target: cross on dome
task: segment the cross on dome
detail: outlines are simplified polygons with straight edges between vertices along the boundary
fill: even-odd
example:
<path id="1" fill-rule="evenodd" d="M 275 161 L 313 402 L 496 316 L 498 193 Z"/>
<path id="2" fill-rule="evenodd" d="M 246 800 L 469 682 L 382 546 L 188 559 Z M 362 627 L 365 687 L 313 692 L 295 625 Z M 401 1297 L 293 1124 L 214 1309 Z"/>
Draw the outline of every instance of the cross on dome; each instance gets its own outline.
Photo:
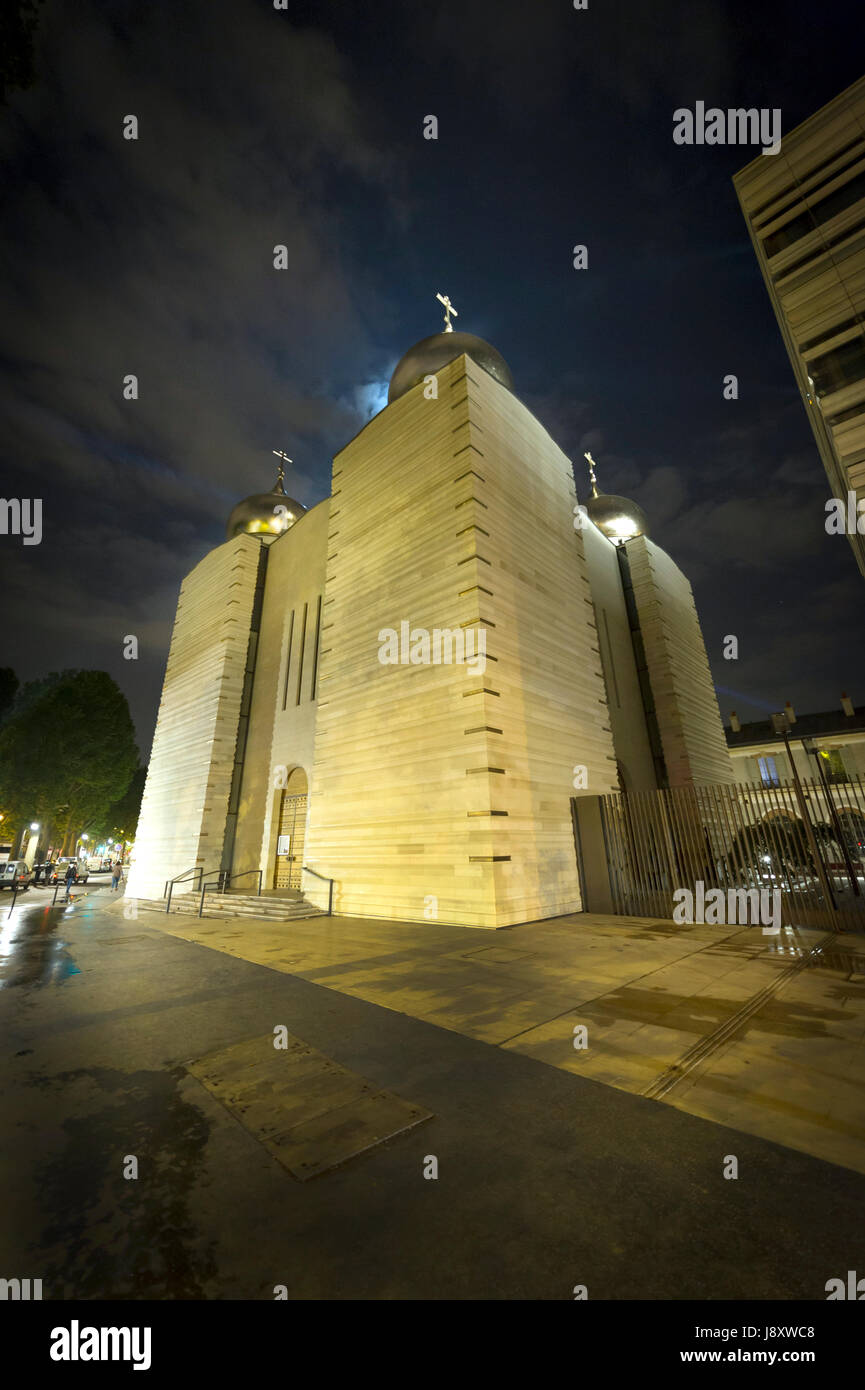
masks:
<path id="1" fill-rule="evenodd" d="M 592 496 L 596 497 L 598 494 L 596 485 L 597 481 L 595 471 L 595 462 L 591 452 L 584 452 L 584 458 L 588 461 L 589 467 L 590 479 L 592 486 Z"/>
<path id="2" fill-rule="evenodd" d="M 458 312 L 453 306 L 448 296 L 437 293 L 436 297 L 441 302 L 445 309 L 445 332 L 453 332 L 453 327 L 450 321 L 451 315 L 458 318 Z"/>
<path id="3" fill-rule="evenodd" d="M 278 475 L 278 484 L 284 484 L 284 463 L 292 464 L 293 460 L 283 451 L 279 451 L 273 450 L 272 453 L 280 459 Z"/>

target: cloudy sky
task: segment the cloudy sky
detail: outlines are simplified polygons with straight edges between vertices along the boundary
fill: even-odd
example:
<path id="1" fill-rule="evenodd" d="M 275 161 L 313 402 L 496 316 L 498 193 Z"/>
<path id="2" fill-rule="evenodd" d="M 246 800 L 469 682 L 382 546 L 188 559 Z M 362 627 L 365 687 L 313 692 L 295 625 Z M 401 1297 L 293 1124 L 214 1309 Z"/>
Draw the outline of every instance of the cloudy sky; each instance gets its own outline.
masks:
<path id="1" fill-rule="evenodd" d="M 593 449 L 603 490 L 634 496 L 649 514 L 652 534 L 692 579 L 723 712 L 757 719 L 791 699 L 799 712 L 837 707 L 842 688 L 865 705 L 862 582 L 846 540 L 824 533 L 827 485 L 730 180 L 756 150 L 674 145 L 672 113 L 679 106 L 780 107 L 788 130 L 861 75 L 861 5 L 850 0 L 758 0 L 593 0 L 580 12 L 567 0 L 430 0 L 430 4 L 273 3 L 269 0 L 44 0 L 36 44 L 36 84 L 0 108 L 2 187 L 3 496 L 44 498 L 44 538 L 38 547 L 0 536 L 4 646 L 0 657 L 25 679 L 71 665 L 109 670 L 127 693 L 145 754 L 150 745 L 179 581 L 222 536 L 235 500 L 272 484 L 275 447 L 296 459 L 288 490 L 309 506 L 328 494 L 332 456 L 384 402 L 388 376 L 407 346 L 439 328 L 438 289 L 460 309 L 459 327 L 490 339 L 510 363 L 518 393 L 575 461 Z M 572 246 L 589 246 L 589 270 L 573 270 Z M 725 374 L 738 375 L 740 400 L 723 401 Z M 123 376 L 138 375 L 140 399 L 123 400 Z M 739 636 L 739 661 L 722 659 L 725 635 Z M 273 270 L 273 245 L 288 246 L 289 270 Z M 139 637 L 140 660 L 123 660 L 125 635 Z M 139 140 L 123 140 L 125 115 L 138 116 Z M 426 115 L 438 116 L 439 140 L 422 138 Z"/>

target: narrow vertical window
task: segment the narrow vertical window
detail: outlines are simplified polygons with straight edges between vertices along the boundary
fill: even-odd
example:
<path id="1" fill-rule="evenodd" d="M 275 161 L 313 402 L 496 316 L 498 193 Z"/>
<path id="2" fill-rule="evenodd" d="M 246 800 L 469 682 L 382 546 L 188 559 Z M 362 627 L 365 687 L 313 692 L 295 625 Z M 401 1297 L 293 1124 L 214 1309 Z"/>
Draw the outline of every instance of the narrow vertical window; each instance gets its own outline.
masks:
<path id="1" fill-rule="evenodd" d="M 321 621 L 322 597 L 320 594 L 317 601 L 317 606 L 313 663 L 311 685 L 311 698 L 314 702 L 316 695 L 317 673 L 319 656 Z"/>
<path id="2" fill-rule="evenodd" d="M 292 650 L 294 619 L 295 615 L 293 609 L 290 618 L 285 672 L 282 705 L 282 709 L 285 710 L 287 706 L 287 697 Z"/>
<path id="3" fill-rule="evenodd" d="M 301 699 L 302 679 L 305 647 L 305 643 L 307 622 L 308 604 L 304 603 L 302 626 L 300 641 L 299 662 L 296 695 L 296 705 L 300 704 Z"/>

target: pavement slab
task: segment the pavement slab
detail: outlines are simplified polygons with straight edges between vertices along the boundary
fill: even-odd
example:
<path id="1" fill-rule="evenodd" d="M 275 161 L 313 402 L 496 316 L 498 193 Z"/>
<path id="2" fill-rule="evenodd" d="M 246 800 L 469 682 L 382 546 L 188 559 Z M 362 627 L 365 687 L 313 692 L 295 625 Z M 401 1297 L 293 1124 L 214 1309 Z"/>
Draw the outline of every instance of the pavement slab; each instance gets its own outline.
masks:
<path id="1" fill-rule="evenodd" d="M 246 1041 L 188 1063 L 186 1068 L 298 1179 L 304 1181 L 336 1167 L 432 1117 L 431 1113 L 377 1087 L 282 1029 L 277 1044 L 273 1033 Z"/>
<path id="2" fill-rule="evenodd" d="M 143 912 L 134 920 L 96 898 L 67 909 L 26 906 L 0 924 L 0 1108 L 0 1185 L 9 1196 L 0 1233 L 0 1258 L 7 1273 L 43 1279 L 43 1298 L 267 1299 L 283 1284 L 291 1299 L 571 1299 L 574 1284 L 586 1283 L 590 1299 L 825 1299 L 825 1282 L 857 1267 L 865 1177 L 850 1163 L 853 1038 L 819 1034 L 821 1078 L 839 1047 L 848 1090 L 823 1082 L 820 1104 L 805 1046 L 802 1090 L 784 1049 L 800 1042 L 802 1005 L 826 1006 L 805 995 L 761 1037 L 747 1064 L 767 1067 L 765 1085 L 740 1082 L 733 1043 L 710 1059 L 719 1069 L 691 1075 L 661 1104 L 630 1089 L 569 1069 L 604 1051 L 600 1034 L 582 1056 L 573 1050 L 571 1019 L 564 1019 L 559 1062 L 543 1061 L 513 1045 L 493 1045 L 462 1032 L 457 978 L 447 1027 L 401 1011 L 399 995 L 385 990 L 387 1007 L 297 973 L 298 958 L 310 972 L 332 961 L 342 922 L 251 925 L 240 940 L 252 961 L 216 934 L 198 942 L 174 933 L 177 919 Z M 260 1137 L 188 1071 L 188 1064 L 272 1036 L 276 1026 L 377 1091 L 397 1096 L 432 1116 L 305 1182 L 298 1182 Z M 605 943 L 603 922 L 587 922 L 585 953 L 577 923 L 563 921 L 527 945 L 528 928 L 495 937 L 508 949 L 562 953 L 561 994 L 580 991 L 580 959 L 601 963 L 619 990 L 674 967 L 675 933 L 613 927 Z M 489 936 L 467 930 L 373 924 L 366 957 L 440 957 L 490 945 Z M 713 1073 L 730 1084 L 729 1113 L 716 1121 L 677 1104 Z M 847 979 L 808 969 L 795 978 L 797 991 L 814 975 L 846 992 L 830 1006 L 852 1016 L 857 1006 Z M 695 1035 L 638 1017 L 622 1020 L 626 1030 L 660 1029 L 692 1047 Z M 817 1128 L 837 1140 L 838 1162 L 809 1151 Z M 718 928 L 681 940 L 683 962 L 718 936 Z M 349 950 L 363 977 L 365 924 L 354 922 Z M 747 1130 L 746 1100 L 772 1136 Z M 625 1070 L 638 1054 L 615 1027 Z M 740 1162 L 738 1181 L 723 1176 L 730 1153 Z M 461 972 L 494 969 L 463 959 Z M 771 965 L 758 966 L 757 985 L 771 977 Z M 817 1015 L 805 1015 L 813 1042 Z M 787 984 L 771 1002 L 782 1007 Z"/>
<path id="3" fill-rule="evenodd" d="M 353 918 L 320 918 L 281 926 L 251 921 L 241 939 L 209 926 L 208 946 L 297 975 L 323 986 L 635 1094 L 649 1091 L 685 1058 L 685 1073 L 656 1102 L 701 1114 L 865 1173 L 865 1153 L 858 1118 L 863 1107 L 846 1080 L 860 1069 L 844 1052 L 844 1042 L 854 1041 L 865 1059 L 865 991 L 853 978 L 865 955 L 865 937 L 848 934 L 842 939 L 812 928 L 785 928 L 776 936 L 754 928 L 696 925 L 581 914 L 503 929 L 491 945 L 473 929 L 428 923 L 386 923 Z M 734 1028 L 738 1050 L 750 1061 L 742 1077 L 762 1074 L 750 1050 L 763 1054 L 762 1025 L 779 1042 L 793 1035 L 802 1039 L 793 1070 L 779 1054 L 774 1074 L 753 1091 L 710 1083 L 730 1045 L 724 1027 Z M 805 1090 L 812 1084 L 829 1091 L 836 1122 L 828 1127 L 807 1103 L 795 1115 L 772 1089 L 788 1087 L 794 1079 Z M 194 921 L 162 914 L 160 927 L 189 941 L 202 939 Z M 709 1053 L 695 1065 L 688 1056 L 700 1040 L 709 1039 Z M 588 1028 L 588 1047 L 574 1049 L 574 1027 Z M 765 992 L 777 992 L 750 1015 L 749 1004 Z M 836 1047 L 812 1048 L 817 1037 L 837 1038 Z M 791 973 L 807 957 L 808 967 Z"/>

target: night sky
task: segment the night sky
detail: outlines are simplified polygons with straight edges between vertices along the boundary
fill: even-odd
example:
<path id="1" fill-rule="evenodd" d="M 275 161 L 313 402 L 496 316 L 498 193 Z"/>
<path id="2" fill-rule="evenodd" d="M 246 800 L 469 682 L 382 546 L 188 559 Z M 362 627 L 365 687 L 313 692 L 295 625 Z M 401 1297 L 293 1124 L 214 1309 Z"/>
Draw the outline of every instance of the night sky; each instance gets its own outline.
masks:
<path id="1" fill-rule="evenodd" d="M 634 497 L 648 514 L 652 534 L 692 581 L 723 713 L 759 719 L 791 699 L 798 712 L 838 708 L 841 689 L 865 705 L 864 587 L 847 540 L 824 530 L 828 486 L 730 180 L 758 148 L 677 146 L 671 138 L 676 107 L 780 107 L 786 132 L 862 75 L 861 1 L 594 0 L 581 12 L 569 0 L 292 3 L 282 12 L 268 0 L 46 0 L 37 36 L 35 85 L 0 108 L 2 175 L 2 495 L 44 498 L 41 546 L 1 535 L 3 664 L 26 679 L 71 666 L 109 670 L 128 696 L 145 757 L 150 746 L 180 580 L 217 543 L 236 500 L 273 485 L 277 448 L 296 459 L 286 487 L 307 506 L 329 494 L 331 458 L 385 402 L 389 373 L 410 344 L 441 329 L 439 290 L 460 310 L 456 327 L 488 338 L 510 363 L 517 393 L 574 461 L 584 496 L 584 449 L 594 451 L 601 489 Z M 739 636 L 739 661 L 722 659 L 724 635 Z M 589 270 L 573 270 L 573 245 L 588 245 Z M 740 400 L 723 400 L 723 377 L 738 375 Z M 139 376 L 139 401 L 123 401 L 126 374 Z M 124 115 L 138 116 L 139 140 L 122 139 Z M 125 635 L 139 637 L 140 660 L 123 660 Z M 290 269 L 273 269 L 275 244 L 288 245 Z M 423 139 L 425 115 L 438 116 L 439 140 Z"/>

